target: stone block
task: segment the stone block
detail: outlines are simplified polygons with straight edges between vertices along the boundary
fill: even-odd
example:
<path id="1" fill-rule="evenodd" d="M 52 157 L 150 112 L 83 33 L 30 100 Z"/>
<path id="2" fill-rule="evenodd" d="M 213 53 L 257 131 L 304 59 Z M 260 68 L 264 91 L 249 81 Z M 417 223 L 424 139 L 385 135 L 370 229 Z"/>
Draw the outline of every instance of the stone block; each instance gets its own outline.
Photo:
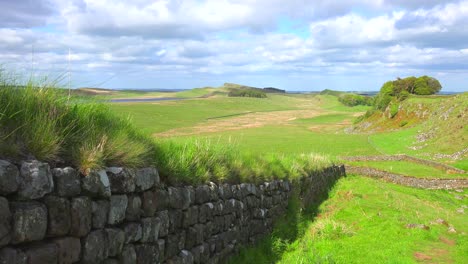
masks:
<path id="1" fill-rule="evenodd" d="M 197 245 L 201 244 L 204 240 L 204 233 L 205 229 L 203 225 L 201 224 L 197 224 L 193 226 L 192 226 L 187 229 L 186 236 L 186 244 L 185 249 L 190 249 Z"/>
<path id="2" fill-rule="evenodd" d="M 20 250 L 14 248 L 6 247 L 1 249 L 0 250 L 0 264 L 26 264 L 27 262 L 27 258 L 25 254 Z"/>
<path id="3" fill-rule="evenodd" d="M 110 198 L 110 205 L 108 219 L 108 224 L 113 225 L 123 222 L 125 218 L 126 211 L 128 203 L 128 199 L 126 195 L 112 195 Z"/>
<path id="4" fill-rule="evenodd" d="M 170 258 L 178 254 L 185 246 L 185 235 L 186 237 L 185 231 L 180 231 L 182 232 L 172 234 L 167 237 L 165 245 L 165 256 L 166 258 Z"/>
<path id="5" fill-rule="evenodd" d="M 123 228 L 125 233 L 125 244 L 137 242 L 141 240 L 142 236 L 142 227 L 140 223 L 133 222 L 125 224 Z"/>
<path id="6" fill-rule="evenodd" d="M 81 192 L 81 186 L 80 175 L 77 170 L 70 167 L 64 168 L 56 168 L 52 169 L 52 173 L 55 187 L 55 193 L 60 196 L 65 197 L 69 197 L 78 196 Z"/>
<path id="7" fill-rule="evenodd" d="M 210 199 L 210 188 L 206 185 L 200 185 L 195 188 L 195 202 L 198 204 L 202 204 L 208 202 Z"/>
<path id="8" fill-rule="evenodd" d="M 167 191 L 163 189 L 156 189 L 154 192 L 154 198 L 153 202 L 155 206 L 156 211 L 160 211 L 164 210 L 169 209 L 169 196 L 168 191 Z"/>
<path id="9" fill-rule="evenodd" d="M 63 236 L 69 233 L 71 225 L 71 216 L 70 201 L 66 198 L 61 197 L 57 196 L 46 196 L 44 202 L 47 207 L 48 211 L 48 223 L 47 236 L 52 237 Z"/>
<path id="10" fill-rule="evenodd" d="M 156 206 L 155 199 L 153 191 L 144 191 L 141 196 L 143 215 L 147 217 L 149 217 L 154 216 L 154 215 L 156 211 Z"/>
<path id="11" fill-rule="evenodd" d="M 104 228 L 108 220 L 108 219 L 110 204 L 108 200 L 97 200 L 92 202 L 92 227 L 96 229 L 100 229 Z"/>
<path id="12" fill-rule="evenodd" d="M 17 167 L 9 162 L 4 160 L 0 160 L 0 195 L 7 195 L 9 194 L 17 191 L 19 185 L 18 183 L 19 175 L 19 171 Z"/>
<path id="13" fill-rule="evenodd" d="M 199 208 L 199 221 L 200 223 L 204 223 L 211 220 L 213 216 L 214 207 L 213 203 L 204 203 L 206 204 L 202 204 Z"/>
<path id="14" fill-rule="evenodd" d="M 158 239 L 156 245 L 157 243 L 159 254 L 159 262 L 162 263 L 164 262 L 165 256 L 165 240 L 163 239 Z"/>
<path id="15" fill-rule="evenodd" d="M 9 208 L 9 204 L 7 199 L 3 197 L 0 197 L 0 248 L 10 243 L 11 237 L 10 231 L 11 229 L 11 220 L 12 218 L 11 213 Z"/>
<path id="16" fill-rule="evenodd" d="M 135 181 L 135 190 L 138 191 L 145 191 L 152 188 L 154 186 L 159 184 L 160 180 L 158 172 L 156 168 L 150 167 L 148 168 L 144 168 L 136 170 Z"/>
<path id="17" fill-rule="evenodd" d="M 232 193 L 231 186 L 228 184 L 221 184 L 223 185 L 219 185 L 218 192 L 220 198 L 224 200 L 227 200 L 232 198 Z"/>
<path id="18" fill-rule="evenodd" d="M 157 216 L 160 220 L 161 225 L 160 223 L 159 237 L 164 237 L 168 235 L 169 231 L 169 227 L 170 223 L 168 211 L 166 210 L 165 210 L 157 213 Z"/>
<path id="19" fill-rule="evenodd" d="M 111 191 L 109 179 L 105 170 L 92 170 L 85 176 L 81 178 L 81 186 L 83 193 L 96 197 L 111 197 Z"/>
<path id="20" fill-rule="evenodd" d="M 57 250 L 58 264 L 71 264 L 79 261 L 80 260 L 81 250 L 81 246 L 80 239 L 72 237 L 65 237 L 61 238 L 58 238 L 53 240 L 53 242 L 56 246 Z"/>
<path id="21" fill-rule="evenodd" d="M 71 202 L 71 222 L 70 235 L 78 237 L 82 237 L 89 233 L 91 229 L 92 225 L 92 203 L 90 198 L 82 196 L 82 197 L 73 198 Z"/>
<path id="22" fill-rule="evenodd" d="M 169 203 L 170 207 L 174 209 L 181 209 L 184 207 L 185 203 L 184 198 L 182 192 L 184 190 L 183 188 L 169 187 L 168 189 L 168 193 Z"/>
<path id="23" fill-rule="evenodd" d="M 30 264 L 57 264 L 58 262 L 57 246 L 53 243 L 46 243 L 44 244 L 38 244 L 24 249 L 24 252 L 27 258 L 27 263 Z"/>
<path id="24" fill-rule="evenodd" d="M 161 223 L 159 218 L 157 217 L 150 217 L 148 218 L 143 218 L 141 221 L 142 231 L 142 235 L 141 242 L 144 243 L 151 242 L 155 242 L 158 240 L 159 236 L 159 231 Z"/>
<path id="25" fill-rule="evenodd" d="M 105 260 L 101 263 L 104 264 L 120 264 L 118 260 L 116 259 L 110 258 Z"/>
<path id="26" fill-rule="evenodd" d="M 20 199 L 29 200 L 36 199 L 40 198 L 54 190 L 54 186 L 52 174 L 50 168 L 48 164 L 37 161 L 32 161 L 28 162 L 22 162 L 19 176 L 18 197 Z"/>
<path id="27" fill-rule="evenodd" d="M 139 220 L 141 215 L 142 215 L 143 211 L 141 207 L 142 206 L 142 202 L 140 197 L 136 195 L 129 195 L 128 198 L 128 204 L 127 206 L 125 219 L 128 221 L 135 221 Z"/>
<path id="28" fill-rule="evenodd" d="M 182 250 L 179 254 L 178 256 L 180 257 L 181 261 L 182 264 L 193 264 L 194 262 L 194 258 L 191 252 L 186 250 Z"/>
<path id="29" fill-rule="evenodd" d="M 89 233 L 86 237 L 82 238 L 82 258 L 81 262 L 84 264 L 90 264 L 99 263 L 108 257 L 108 243 L 107 232 L 104 230 L 96 230 Z"/>
<path id="30" fill-rule="evenodd" d="M 182 209 L 186 209 L 188 208 L 195 203 L 195 191 L 193 187 L 191 186 L 186 186 L 182 188 L 181 187 L 181 191 L 183 200 L 183 204 Z"/>
<path id="31" fill-rule="evenodd" d="M 213 182 L 210 182 L 208 185 L 208 186 L 210 190 L 210 201 L 212 201 L 213 202 L 218 200 L 218 196 L 219 190 L 217 189 L 219 189 L 217 185 Z"/>
<path id="32" fill-rule="evenodd" d="M 153 244 L 141 244 L 139 245 L 135 245 L 135 249 L 137 262 L 139 264 L 150 264 L 157 263 L 159 259 L 159 255 L 158 246 Z"/>
<path id="33" fill-rule="evenodd" d="M 176 231 L 182 227 L 183 215 L 183 214 L 182 210 L 169 210 L 169 233 L 172 233 Z"/>
<path id="34" fill-rule="evenodd" d="M 199 211 L 198 206 L 192 206 L 187 209 L 188 210 L 183 211 L 183 221 L 182 225 L 185 229 L 186 228 L 195 224 L 198 223 Z"/>
<path id="35" fill-rule="evenodd" d="M 47 229 L 47 209 L 45 205 L 34 201 L 28 202 L 14 202 L 10 204 L 10 207 L 12 215 L 12 220 L 13 226 L 11 234 L 12 239 L 10 240 L 14 244 L 18 244 L 24 242 L 35 241 L 42 240 L 45 236 Z"/>
<path id="36" fill-rule="evenodd" d="M 121 254 L 118 257 L 119 263 L 122 264 L 137 264 L 137 262 L 135 248 L 132 244 L 127 244 L 129 245 L 125 245 L 123 249 Z"/>
<path id="37" fill-rule="evenodd" d="M 125 233 L 123 230 L 116 228 L 106 228 L 105 230 L 107 234 L 108 244 L 108 256 L 113 257 L 119 255 L 122 251 L 125 241 Z"/>
<path id="38" fill-rule="evenodd" d="M 133 170 L 120 167 L 110 167 L 106 169 L 106 170 L 110 183 L 112 193 L 118 194 L 119 193 L 121 194 L 126 193 L 130 193 L 135 191 L 135 171 Z"/>

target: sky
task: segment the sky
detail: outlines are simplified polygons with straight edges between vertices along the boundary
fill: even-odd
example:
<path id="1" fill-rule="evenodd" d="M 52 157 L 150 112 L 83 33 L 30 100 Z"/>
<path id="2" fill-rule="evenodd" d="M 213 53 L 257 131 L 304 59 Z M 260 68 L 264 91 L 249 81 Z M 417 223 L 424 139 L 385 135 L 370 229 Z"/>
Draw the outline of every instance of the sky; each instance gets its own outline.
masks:
<path id="1" fill-rule="evenodd" d="M 356 0 L 338 1 L 316 0 L 71 0 L 0 0 L 0 65 L 9 70 L 52 76 L 59 75 L 66 76 L 64 83 L 74 88 L 87 87 L 142 89 L 153 88 L 182 89 L 209 86 L 219 86 L 226 82 L 262 87 L 276 87 L 289 90 L 312 91 L 327 89 L 363 91 L 378 91 L 384 82 L 399 77 L 427 75 L 440 79 L 444 91 L 468 91 L 468 1 L 402 0 Z"/>

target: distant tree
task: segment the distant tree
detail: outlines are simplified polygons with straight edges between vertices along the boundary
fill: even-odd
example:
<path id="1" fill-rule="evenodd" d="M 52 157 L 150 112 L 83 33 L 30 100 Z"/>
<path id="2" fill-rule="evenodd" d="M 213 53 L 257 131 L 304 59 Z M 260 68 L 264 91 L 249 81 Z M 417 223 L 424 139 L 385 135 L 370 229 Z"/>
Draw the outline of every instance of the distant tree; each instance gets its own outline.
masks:
<path id="1" fill-rule="evenodd" d="M 414 94 L 421 95 L 429 95 L 434 94 L 440 91 L 442 87 L 441 86 L 440 82 L 436 79 L 432 77 L 427 76 L 423 76 L 416 79 L 415 83 Z"/>

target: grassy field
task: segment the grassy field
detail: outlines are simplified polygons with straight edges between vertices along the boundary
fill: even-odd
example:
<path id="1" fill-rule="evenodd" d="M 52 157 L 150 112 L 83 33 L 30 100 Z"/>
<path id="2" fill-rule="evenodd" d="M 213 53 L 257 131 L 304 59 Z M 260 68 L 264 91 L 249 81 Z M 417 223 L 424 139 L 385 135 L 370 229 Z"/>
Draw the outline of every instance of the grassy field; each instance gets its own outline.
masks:
<path id="1" fill-rule="evenodd" d="M 422 178 L 464 178 L 468 177 L 468 174 L 460 174 L 448 173 L 444 170 L 439 169 L 432 167 L 405 161 L 367 161 L 365 162 L 349 162 L 350 165 L 369 167 L 387 171 L 408 176 L 412 176 Z"/>
<path id="2" fill-rule="evenodd" d="M 467 202 L 456 198 L 467 194 L 466 190 L 460 193 L 454 191 L 413 189 L 359 176 L 349 176 L 338 182 L 330 194 L 330 198 L 320 205 L 316 217 L 306 213 L 298 216 L 293 202 L 288 216 L 280 220 L 272 235 L 263 240 L 255 247 L 243 250 L 240 255 L 230 261 L 233 263 L 378 263 L 416 263 L 420 262 L 437 263 L 467 263 L 468 257 L 465 250 L 468 246 L 466 216 L 458 211 L 465 206 Z M 286 223 L 294 223 L 293 227 Z M 455 232 L 449 231 L 451 226 Z"/>

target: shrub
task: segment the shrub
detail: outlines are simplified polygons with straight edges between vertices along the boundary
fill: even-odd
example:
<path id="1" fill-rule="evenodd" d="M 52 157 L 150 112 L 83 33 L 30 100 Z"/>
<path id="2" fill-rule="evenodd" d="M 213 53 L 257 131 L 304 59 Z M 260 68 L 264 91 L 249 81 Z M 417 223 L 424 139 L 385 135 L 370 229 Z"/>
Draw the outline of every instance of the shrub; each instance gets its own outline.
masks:
<path id="1" fill-rule="evenodd" d="M 249 97 L 262 98 L 266 98 L 267 96 L 265 92 L 261 89 L 255 88 L 250 88 L 244 87 L 246 88 L 231 88 L 229 91 L 228 96 L 233 97 Z"/>
<path id="2" fill-rule="evenodd" d="M 393 118 L 398 114 L 399 109 L 399 105 L 397 104 L 391 104 L 390 107 L 390 117 Z"/>
<path id="3" fill-rule="evenodd" d="M 408 121 L 404 120 L 400 122 L 399 126 L 402 127 L 406 126 L 408 123 Z"/>
<path id="4" fill-rule="evenodd" d="M 356 94 L 350 93 L 344 93 L 346 94 L 341 94 L 338 98 L 339 101 L 345 105 L 349 106 L 366 105 L 371 105 L 373 104 L 373 100 L 372 97 L 364 96 Z"/>

